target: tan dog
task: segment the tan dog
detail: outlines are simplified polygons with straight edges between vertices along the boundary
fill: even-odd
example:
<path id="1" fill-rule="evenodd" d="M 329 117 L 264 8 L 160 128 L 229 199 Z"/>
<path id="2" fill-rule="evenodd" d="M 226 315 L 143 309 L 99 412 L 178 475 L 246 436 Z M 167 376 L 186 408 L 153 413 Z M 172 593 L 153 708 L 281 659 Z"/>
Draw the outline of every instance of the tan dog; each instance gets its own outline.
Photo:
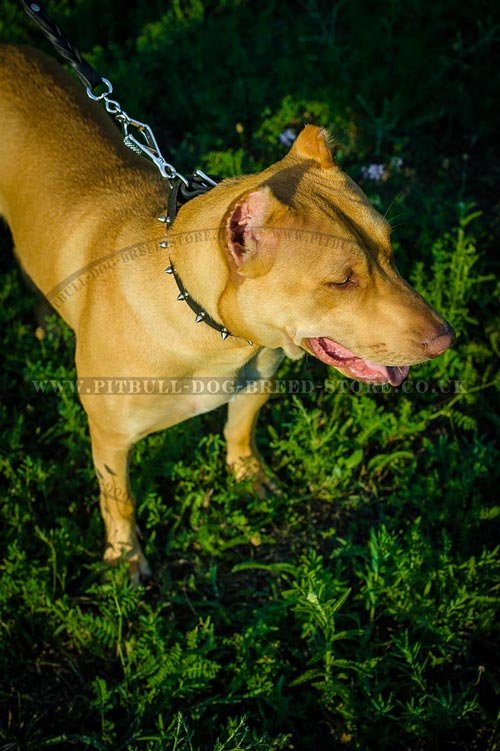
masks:
<path id="1" fill-rule="evenodd" d="M 227 386 L 240 377 L 271 379 L 284 354 L 297 359 L 307 351 L 350 377 L 371 382 L 400 384 L 409 366 L 440 354 L 452 344 L 453 332 L 447 323 L 398 275 L 392 260 L 389 225 L 372 207 L 364 194 L 334 163 L 325 133 L 312 125 L 304 128 L 286 157 L 260 174 L 228 180 L 182 207 L 165 243 L 165 226 L 157 220 L 165 210 L 168 186 L 153 166 L 124 147 L 118 131 L 108 117 L 55 62 L 34 50 L 0 46 L 0 107 L 2 131 L 0 142 L 0 212 L 11 227 L 16 253 L 24 270 L 76 333 L 76 359 L 82 403 L 87 412 L 107 539 L 106 560 L 127 557 L 136 581 L 150 569 L 138 543 L 127 466 L 131 446 L 142 437 L 229 402 L 226 428 L 227 460 L 238 476 L 252 474 L 258 487 L 267 481 L 252 438 L 257 415 L 269 394 L 242 391 L 235 396 Z M 198 388 L 207 378 L 221 385 L 220 390 Z M 206 320 L 231 333 L 225 340 Z M 164 275 L 170 263 L 176 274 Z"/>

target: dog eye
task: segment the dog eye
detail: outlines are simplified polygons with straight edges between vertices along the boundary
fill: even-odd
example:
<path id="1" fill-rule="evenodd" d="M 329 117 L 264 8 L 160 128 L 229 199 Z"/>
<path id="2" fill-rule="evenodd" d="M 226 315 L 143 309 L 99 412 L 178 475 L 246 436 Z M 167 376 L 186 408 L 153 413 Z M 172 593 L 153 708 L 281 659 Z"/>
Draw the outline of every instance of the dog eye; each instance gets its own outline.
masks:
<path id="1" fill-rule="evenodd" d="M 330 282 L 327 283 L 327 286 L 336 288 L 339 287 L 343 287 L 347 286 L 352 279 L 352 274 L 353 273 L 349 272 L 342 281 Z"/>

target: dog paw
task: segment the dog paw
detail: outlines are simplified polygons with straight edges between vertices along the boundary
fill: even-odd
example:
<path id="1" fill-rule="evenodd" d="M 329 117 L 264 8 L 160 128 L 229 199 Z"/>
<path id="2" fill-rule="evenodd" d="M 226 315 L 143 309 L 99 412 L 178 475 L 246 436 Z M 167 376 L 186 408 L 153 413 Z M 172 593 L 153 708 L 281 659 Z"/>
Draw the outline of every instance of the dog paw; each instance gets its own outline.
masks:
<path id="1" fill-rule="evenodd" d="M 258 476 L 251 478 L 252 491 L 260 498 L 264 498 L 268 496 L 282 495 L 282 491 L 277 477 L 266 468 Z"/>
<path id="2" fill-rule="evenodd" d="M 238 459 L 240 460 L 229 466 L 238 481 L 243 482 L 250 487 L 251 492 L 261 498 L 271 495 L 277 495 L 281 494 L 281 488 L 277 477 L 255 456 Z"/>
<path id="3" fill-rule="evenodd" d="M 152 570 L 145 556 L 141 552 L 141 558 L 132 560 L 128 559 L 130 578 L 134 587 L 138 587 L 147 583 L 152 575 Z"/>
<path id="4" fill-rule="evenodd" d="M 128 552 L 123 550 L 118 553 L 113 547 L 109 546 L 104 555 L 104 561 L 113 567 L 123 560 L 127 563 L 129 570 L 130 580 L 134 587 L 138 587 L 146 583 L 153 573 L 148 561 L 139 546 Z"/>

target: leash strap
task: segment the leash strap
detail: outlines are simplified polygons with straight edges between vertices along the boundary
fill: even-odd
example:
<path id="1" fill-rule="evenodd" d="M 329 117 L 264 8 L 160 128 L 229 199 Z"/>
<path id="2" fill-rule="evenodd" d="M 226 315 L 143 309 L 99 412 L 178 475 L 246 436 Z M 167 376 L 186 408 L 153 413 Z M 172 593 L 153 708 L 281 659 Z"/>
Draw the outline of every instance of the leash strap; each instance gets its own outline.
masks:
<path id="1" fill-rule="evenodd" d="M 84 60 L 79 50 L 64 37 L 60 28 L 42 7 L 38 3 L 30 2 L 26 0 L 20 0 L 21 4 L 29 17 L 37 23 L 64 60 L 70 64 L 86 87 L 93 90 L 103 82 L 102 78 L 88 62 Z"/>

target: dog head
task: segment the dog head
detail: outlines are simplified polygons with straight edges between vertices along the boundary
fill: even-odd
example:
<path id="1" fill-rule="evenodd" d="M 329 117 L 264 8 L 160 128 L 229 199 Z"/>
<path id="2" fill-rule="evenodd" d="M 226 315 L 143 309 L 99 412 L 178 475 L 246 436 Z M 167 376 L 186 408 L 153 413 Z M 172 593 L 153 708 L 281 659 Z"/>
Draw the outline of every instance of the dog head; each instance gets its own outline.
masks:
<path id="1" fill-rule="evenodd" d="M 315 126 L 306 126 L 284 159 L 260 175 L 260 181 L 234 199 L 226 214 L 219 237 L 220 249 L 228 269 L 227 284 L 218 305 L 222 317 L 233 322 L 233 329 L 256 342 L 268 347 L 282 347 L 289 357 L 298 357 L 306 350 L 351 378 L 370 382 L 399 384 L 407 374 L 409 366 L 439 355 L 451 345 L 454 335 L 450 326 L 399 274 L 394 263 L 388 222 L 376 211 L 360 188 L 334 163 L 326 133 Z"/>

